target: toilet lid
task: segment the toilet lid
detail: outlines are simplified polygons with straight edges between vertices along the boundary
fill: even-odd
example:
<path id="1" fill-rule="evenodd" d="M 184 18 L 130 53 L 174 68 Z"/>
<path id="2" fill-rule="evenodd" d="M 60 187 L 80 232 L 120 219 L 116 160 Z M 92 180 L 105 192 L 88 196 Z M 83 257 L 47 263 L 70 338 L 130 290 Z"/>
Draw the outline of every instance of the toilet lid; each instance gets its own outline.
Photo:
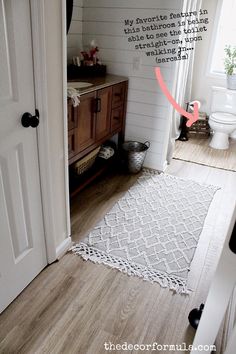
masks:
<path id="1" fill-rule="evenodd" d="M 228 124 L 236 124 L 236 115 L 230 113 L 216 112 L 217 113 L 212 113 L 210 119 L 211 117 L 211 120 L 219 123 Z"/>

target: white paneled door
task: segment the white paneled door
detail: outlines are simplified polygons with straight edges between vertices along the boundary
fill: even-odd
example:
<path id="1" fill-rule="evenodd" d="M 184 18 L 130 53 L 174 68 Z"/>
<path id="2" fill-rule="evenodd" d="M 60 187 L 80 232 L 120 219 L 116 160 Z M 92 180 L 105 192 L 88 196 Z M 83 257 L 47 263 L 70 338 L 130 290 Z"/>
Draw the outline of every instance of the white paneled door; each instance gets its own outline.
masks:
<path id="1" fill-rule="evenodd" d="M 20 293 L 47 264 L 42 212 L 37 142 L 37 128 L 24 128 L 21 123 L 22 113 L 29 112 L 34 115 L 35 107 L 31 28 L 30 0 L 0 0 L 0 313 Z"/>

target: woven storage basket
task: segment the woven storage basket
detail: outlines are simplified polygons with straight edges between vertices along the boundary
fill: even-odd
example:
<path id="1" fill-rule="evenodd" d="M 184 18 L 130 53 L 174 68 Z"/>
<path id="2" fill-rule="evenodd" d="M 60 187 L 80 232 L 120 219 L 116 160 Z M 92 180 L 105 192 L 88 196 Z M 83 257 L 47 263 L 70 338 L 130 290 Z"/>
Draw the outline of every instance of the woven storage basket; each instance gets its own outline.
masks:
<path id="1" fill-rule="evenodd" d="M 192 125 L 189 129 L 189 133 L 191 136 L 192 137 L 194 136 L 200 138 L 204 137 L 207 138 L 210 136 L 210 129 L 209 122 L 208 124 L 209 119 L 206 113 L 200 112 L 199 113 L 199 119 L 194 123 Z"/>
<path id="2" fill-rule="evenodd" d="M 100 150 L 100 147 L 98 147 L 83 158 L 74 165 L 75 169 L 77 174 L 80 175 L 87 171 L 88 169 L 92 167 Z"/>

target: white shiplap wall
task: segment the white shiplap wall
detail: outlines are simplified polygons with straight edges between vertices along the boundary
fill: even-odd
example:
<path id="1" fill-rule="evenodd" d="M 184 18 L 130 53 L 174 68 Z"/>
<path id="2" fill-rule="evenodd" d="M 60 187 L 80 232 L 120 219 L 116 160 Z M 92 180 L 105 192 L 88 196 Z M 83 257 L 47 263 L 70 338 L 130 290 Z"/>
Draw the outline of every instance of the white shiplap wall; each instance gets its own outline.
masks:
<path id="1" fill-rule="evenodd" d="M 169 130 L 169 121 L 172 108 L 160 90 L 154 75 L 155 62 L 153 58 L 148 58 L 143 52 L 133 50 L 133 45 L 128 43 L 127 37 L 124 33 L 124 20 L 130 18 L 154 16 L 158 14 L 181 11 L 182 7 L 182 0 L 83 0 L 83 43 L 85 48 L 94 38 L 100 49 L 99 54 L 104 64 L 107 65 L 109 73 L 126 76 L 129 78 L 128 106 L 127 113 L 126 139 L 137 140 L 144 142 L 148 140 L 152 143 L 144 164 L 148 167 L 155 168 L 162 170 L 165 166 L 166 153 Z M 168 63 L 161 66 L 163 75 L 169 89 L 172 89 L 174 70 L 175 66 Z M 139 70 L 135 70 L 133 66 L 133 60 L 138 57 L 141 57 L 142 64 Z"/>
<path id="2" fill-rule="evenodd" d="M 74 3 L 72 17 L 71 25 L 67 37 L 67 56 L 68 62 L 71 62 L 73 56 L 78 56 L 80 52 L 83 48 L 82 41 L 82 31 L 83 25 L 82 27 L 83 9 L 83 0 L 74 0 Z"/>

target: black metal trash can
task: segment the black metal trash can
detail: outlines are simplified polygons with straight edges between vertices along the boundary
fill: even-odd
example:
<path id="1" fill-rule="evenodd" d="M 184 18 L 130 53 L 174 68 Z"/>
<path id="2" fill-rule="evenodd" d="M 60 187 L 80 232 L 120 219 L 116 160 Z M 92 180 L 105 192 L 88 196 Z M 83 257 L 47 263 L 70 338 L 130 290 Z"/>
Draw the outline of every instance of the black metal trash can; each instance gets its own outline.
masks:
<path id="1" fill-rule="evenodd" d="M 135 141 L 128 141 L 124 143 L 123 142 L 122 148 L 124 152 L 126 162 L 129 172 L 134 174 L 140 172 L 142 168 L 146 156 L 147 150 L 148 150 L 150 146 L 150 142 L 147 141 L 144 143 L 139 142 Z"/>

